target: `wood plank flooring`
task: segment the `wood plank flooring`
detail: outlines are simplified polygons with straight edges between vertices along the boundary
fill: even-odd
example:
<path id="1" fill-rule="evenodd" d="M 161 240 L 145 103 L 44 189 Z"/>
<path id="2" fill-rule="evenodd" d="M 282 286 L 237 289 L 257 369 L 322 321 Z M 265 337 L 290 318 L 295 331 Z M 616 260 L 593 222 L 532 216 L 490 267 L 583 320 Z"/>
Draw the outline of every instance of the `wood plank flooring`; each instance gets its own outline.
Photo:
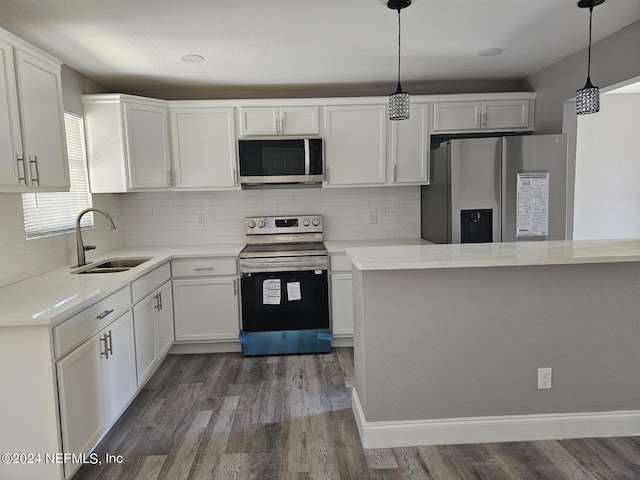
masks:
<path id="1" fill-rule="evenodd" d="M 311 355 L 243 358 L 240 354 L 170 355 L 96 450 L 101 459 L 107 453 L 123 456 L 123 464 L 86 465 L 79 470 L 73 480 L 202 480 L 206 479 L 307 480 L 404 480 L 408 479 L 439 480 L 549 480 L 578 479 L 593 480 L 640 479 L 640 439 L 635 437 L 509 443 L 364 450 L 361 446 L 351 408 L 350 394 L 353 374 L 352 348 L 339 348 L 326 355 Z"/>

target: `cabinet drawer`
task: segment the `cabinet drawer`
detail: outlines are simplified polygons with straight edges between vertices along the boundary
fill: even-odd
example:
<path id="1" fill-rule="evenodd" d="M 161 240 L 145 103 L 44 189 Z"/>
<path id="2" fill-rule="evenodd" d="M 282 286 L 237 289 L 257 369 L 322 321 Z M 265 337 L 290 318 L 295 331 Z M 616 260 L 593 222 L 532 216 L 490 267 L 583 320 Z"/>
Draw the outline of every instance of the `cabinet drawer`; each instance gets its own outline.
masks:
<path id="1" fill-rule="evenodd" d="M 89 337 L 104 328 L 115 319 L 130 306 L 131 302 L 129 287 L 128 286 L 121 289 L 109 296 L 58 325 L 53 330 L 55 353 L 56 357 L 60 357 L 83 340 Z"/>
<path id="2" fill-rule="evenodd" d="M 352 263 L 348 255 L 330 255 L 330 268 L 332 272 L 341 271 L 347 271 L 351 272 L 352 268 Z"/>
<path id="3" fill-rule="evenodd" d="M 176 260 L 172 261 L 172 269 L 173 277 L 196 277 L 222 275 L 237 275 L 237 265 L 236 258 L 195 258 L 193 259 Z"/>
<path id="4" fill-rule="evenodd" d="M 136 303 L 148 294 L 161 286 L 169 280 L 171 276 L 171 269 L 169 263 L 166 263 L 140 278 L 131 283 L 132 299 L 133 303 Z"/>

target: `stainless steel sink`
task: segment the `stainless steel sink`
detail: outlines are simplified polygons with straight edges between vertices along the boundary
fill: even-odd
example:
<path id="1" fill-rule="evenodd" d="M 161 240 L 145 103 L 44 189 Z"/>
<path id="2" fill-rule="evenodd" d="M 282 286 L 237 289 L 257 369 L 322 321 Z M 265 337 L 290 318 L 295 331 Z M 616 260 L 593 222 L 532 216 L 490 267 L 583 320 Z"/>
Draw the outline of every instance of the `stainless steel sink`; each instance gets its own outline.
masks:
<path id="1" fill-rule="evenodd" d="M 91 264 L 70 273 L 79 274 L 117 273 L 129 270 L 142 264 L 151 259 L 153 257 L 142 257 L 140 258 L 118 258 L 105 260 L 95 264 Z"/>

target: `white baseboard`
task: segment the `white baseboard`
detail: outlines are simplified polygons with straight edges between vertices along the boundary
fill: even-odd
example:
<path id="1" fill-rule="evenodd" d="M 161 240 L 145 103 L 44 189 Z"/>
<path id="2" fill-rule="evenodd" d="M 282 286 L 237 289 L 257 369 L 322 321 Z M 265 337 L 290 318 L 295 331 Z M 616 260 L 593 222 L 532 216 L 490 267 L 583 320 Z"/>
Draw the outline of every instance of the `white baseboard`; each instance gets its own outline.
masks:
<path id="1" fill-rule="evenodd" d="M 389 421 L 367 422 L 355 388 L 352 391 L 352 406 L 363 448 L 389 448 L 411 446 L 485 443 L 575 438 L 626 436 L 640 435 L 640 410 L 624 411 L 577 413 L 520 415 L 405 421 Z"/>
<path id="2" fill-rule="evenodd" d="M 242 347 L 240 341 L 229 341 L 230 342 L 194 343 L 174 343 L 169 352 L 171 354 L 192 354 L 215 353 L 238 352 L 242 352 Z"/>
<path id="3" fill-rule="evenodd" d="M 331 342 L 331 346 L 334 347 L 353 347 L 354 345 L 352 336 L 347 336 L 349 337 L 334 337 L 332 341 Z"/>

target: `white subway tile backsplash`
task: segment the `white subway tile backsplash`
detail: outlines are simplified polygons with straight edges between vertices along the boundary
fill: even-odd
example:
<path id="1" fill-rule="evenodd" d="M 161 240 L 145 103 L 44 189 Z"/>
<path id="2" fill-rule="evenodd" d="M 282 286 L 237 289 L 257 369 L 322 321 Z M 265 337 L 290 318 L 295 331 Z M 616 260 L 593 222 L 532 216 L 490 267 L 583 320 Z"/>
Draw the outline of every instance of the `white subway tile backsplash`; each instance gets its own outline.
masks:
<path id="1" fill-rule="evenodd" d="M 263 189 L 236 191 L 202 192 L 155 192 L 148 194 L 133 193 L 121 195 L 123 223 L 126 227 L 124 235 L 124 245 L 129 246 L 154 245 L 168 245 L 178 243 L 219 243 L 244 242 L 244 217 L 251 216 L 301 214 L 322 214 L 325 218 L 325 238 L 332 240 L 419 237 L 419 187 L 378 187 L 334 189 Z M 372 210 L 377 212 L 377 224 L 367 224 L 367 213 Z M 205 226 L 198 226 L 198 215 L 204 215 Z M 153 230 L 146 228 L 147 223 L 154 225 Z"/>

